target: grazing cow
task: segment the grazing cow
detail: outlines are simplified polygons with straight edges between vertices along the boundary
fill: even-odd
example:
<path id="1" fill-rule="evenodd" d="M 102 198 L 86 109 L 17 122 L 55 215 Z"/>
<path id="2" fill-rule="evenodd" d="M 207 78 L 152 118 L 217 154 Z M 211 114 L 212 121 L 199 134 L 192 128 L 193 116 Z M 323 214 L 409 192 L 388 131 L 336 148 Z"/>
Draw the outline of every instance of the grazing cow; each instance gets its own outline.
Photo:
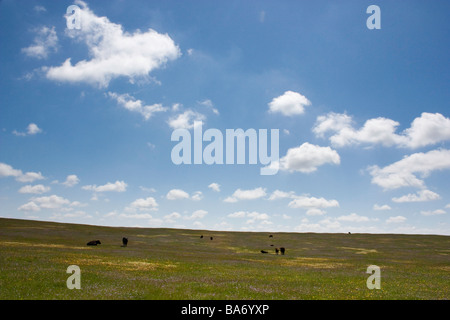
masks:
<path id="1" fill-rule="evenodd" d="M 273 238 L 273 235 L 269 235 L 269 238 Z"/>
<path id="2" fill-rule="evenodd" d="M 210 240 L 213 240 L 213 237 L 210 237 Z"/>
<path id="3" fill-rule="evenodd" d="M 284 247 L 280 247 L 280 251 L 283 256 L 285 253 L 285 248 Z"/>
<path id="4" fill-rule="evenodd" d="M 123 246 L 126 247 L 128 243 L 128 238 L 123 237 L 122 242 L 123 242 Z"/>
<path id="5" fill-rule="evenodd" d="M 203 235 L 201 235 L 200 237 L 202 240 L 203 236 Z"/>
<path id="6" fill-rule="evenodd" d="M 96 246 L 97 244 L 101 244 L 100 240 L 93 240 L 89 242 L 86 244 L 89 246 Z"/>
<path id="7" fill-rule="evenodd" d="M 261 253 L 265 254 L 269 252 L 266 251 L 264 250 L 261 250 Z"/>
<path id="8" fill-rule="evenodd" d="M 275 251 L 278 256 L 279 250 L 278 248 L 277 248 L 275 248 Z"/>

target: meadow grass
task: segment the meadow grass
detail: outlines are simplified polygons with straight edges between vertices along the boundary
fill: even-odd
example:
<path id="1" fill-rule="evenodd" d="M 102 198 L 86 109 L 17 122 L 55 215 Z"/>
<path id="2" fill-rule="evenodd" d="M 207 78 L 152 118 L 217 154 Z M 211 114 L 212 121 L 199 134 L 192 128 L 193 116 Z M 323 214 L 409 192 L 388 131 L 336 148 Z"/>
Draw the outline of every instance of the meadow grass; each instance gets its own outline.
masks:
<path id="1" fill-rule="evenodd" d="M 275 233 L 271 239 L 267 232 L 228 232 L 180 229 L 107 227 L 0 218 L 0 299 L 118 299 L 211 300 L 215 299 L 236 300 L 266 299 L 273 300 L 322 299 L 448 299 L 450 295 L 450 237 L 433 235 Z M 369 276 L 366 272 L 368 265 L 378 265 L 381 271 L 381 289 L 369 290 L 365 283 Z M 78 265 L 81 270 L 81 289 L 68 290 L 66 280 L 71 275 L 66 272 L 68 265 Z M 286 247 L 286 255 L 275 255 L 274 247 Z M 95 247 L 86 246 L 87 241 L 100 239 L 102 244 Z M 130 240 L 127 247 L 121 247 L 121 239 L 125 236 Z M 269 254 L 262 254 L 259 250 L 267 250 Z"/>

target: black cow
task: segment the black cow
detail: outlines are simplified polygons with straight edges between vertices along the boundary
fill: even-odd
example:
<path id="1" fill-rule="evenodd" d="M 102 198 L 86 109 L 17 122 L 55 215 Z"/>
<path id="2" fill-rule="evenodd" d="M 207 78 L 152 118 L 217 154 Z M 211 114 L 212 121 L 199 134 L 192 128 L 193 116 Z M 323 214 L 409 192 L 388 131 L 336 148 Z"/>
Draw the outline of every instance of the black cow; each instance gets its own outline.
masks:
<path id="1" fill-rule="evenodd" d="M 93 240 L 89 242 L 86 244 L 89 246 L 98 246 L 96 245 L 101 244 L 100 240 Z"/>
<path id="2" fill-rule="evenodd" d="M 280 247 L 280 251 L 283 256 L 285 253 L 285 248 L 284 247 Z"/>
<path id="3" fill-rule="evenodd" d="M 210 237 L 210 240 L 213 240 L 213 237 Z"/>
<path id="4" fill-rule="evenodd" d="M 275 248 L 275 251 L 278 256 L 279 250 L 278 248 L 277 248 Z"/>
<path id="5" fill-rule="evenodd" d="M 269 235 L 269 238 L 273 238 L 273 235 Z"/>
<path id="6" fill-rule="evenodd" d="M 123 237 L 122 242 L 123 242 L 123 246 L 126 247 L 128 243 L 128 238 Z"/>
<path id="7" fill-rule="evenodd" d="M 200 237 L 202 240 L 203 236 L 203 235 L 201 235 Z"/>
<path id="8" fill-rule="evenodd" d="M 265 254 L 269 252 L 266 251 L 264 250 L 261 250 L 261 253 Z"/>

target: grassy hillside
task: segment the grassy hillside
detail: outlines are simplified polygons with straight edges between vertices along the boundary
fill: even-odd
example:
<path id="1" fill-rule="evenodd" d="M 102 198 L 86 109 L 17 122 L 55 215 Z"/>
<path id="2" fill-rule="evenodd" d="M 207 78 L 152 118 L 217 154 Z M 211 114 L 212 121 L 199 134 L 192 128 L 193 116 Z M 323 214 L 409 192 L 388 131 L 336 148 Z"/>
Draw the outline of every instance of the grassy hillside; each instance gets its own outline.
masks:
<path id="1" fill-rule="evenodd" d="M 430 235 L 353 234 L 273 233 L 273 238 L 269 238 L 269 233 L 229 232 L 151 228 L 118 228 L 9 219 L 0 218 L 0 299 L 446 299 L 450 298 L 450 237 Z M 369 275 L 365 272 L 369 265 L 378 265 L 381 270 L 381 290 L 369 290 L 365 284 Z M 81 290 L 68 290 L 66 280 L 71 275 L 65 272 L 69 265 L 78 265 L 81 270 Z M 286 247 L 286 255 L 275 255 L 274 247 Z M 100 239 L 102 244 L 95 247 L 86 246 L 87 241 Z M 121 239 L 125 236 L 129 239 L 128 247 L 121 247 Z M 267 250 L 269 254 L 262 254 L 260 250 Z"/>

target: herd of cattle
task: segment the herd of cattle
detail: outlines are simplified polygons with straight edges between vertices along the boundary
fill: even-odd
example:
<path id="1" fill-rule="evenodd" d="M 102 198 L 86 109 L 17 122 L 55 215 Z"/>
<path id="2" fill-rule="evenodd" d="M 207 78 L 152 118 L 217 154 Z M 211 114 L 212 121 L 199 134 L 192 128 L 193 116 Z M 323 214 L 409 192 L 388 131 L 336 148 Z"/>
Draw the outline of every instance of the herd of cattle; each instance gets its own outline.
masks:
<path id="1" fill-rule="evenodd" d="M 97 246 L 98 244 L 102 244 L 100 240 L 92 240 L 87 243 L 88 246 Z M 275 253 L 278 255 L 280 252 L 282 256 L 283 255 L 285 254 L 285 248 L 283 247 L 279 247 L 281 248 L 275 248 Z M 122 247 L 126 247 L 128 243 L 128 238 L 124 237 L 122 239 Z M 269 252 L 265 250 L 261 250 L 260 252 L 264 254 L 266 254 Z M 205 237 L 202 235 L 201 234 L 200 239 L 202 239 Z M 269 235 L 269 238 L 273 238 L 273 235 Z M 210 240 L 213 240 L 213 238 L 211 235 Z M 273 244 L 270 245 L 273 246 Z"/>

